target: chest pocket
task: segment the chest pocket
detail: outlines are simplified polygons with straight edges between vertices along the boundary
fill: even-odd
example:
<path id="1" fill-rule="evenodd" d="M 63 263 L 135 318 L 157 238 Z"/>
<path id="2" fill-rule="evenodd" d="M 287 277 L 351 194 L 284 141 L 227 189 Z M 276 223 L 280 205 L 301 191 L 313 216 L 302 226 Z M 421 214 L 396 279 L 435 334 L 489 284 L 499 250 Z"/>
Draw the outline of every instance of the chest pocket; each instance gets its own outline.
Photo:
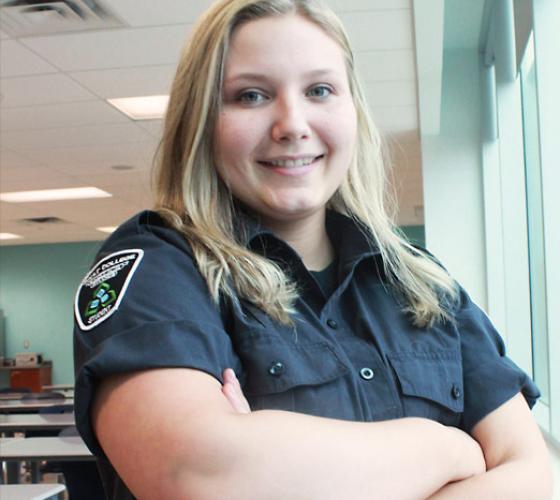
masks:
<path id="1" fill-rule="evenodd" d="M 324 416 L 326 410 L 321 406 L 328 406 L 334 396 L 340 392 L 340 388 L 335 381 L 348 371 L 348 367 L 341 362 L 333 348 L 327 342 L 307 343 L 294 343 L 272 335 L 257 335 L 237 346 L 237 351 L 242 361 L 245 373 L 243 384 L 243 390 L 253 410 L 266 409 L 280 409 Z"/>
<path id="2" fill-rule="evenodd" d="M 416 352 L 396 353 L 388 356 L 391 365 L 395 373 L 400 387 L 404 416 L 429 418 L 445 425 L 458 425 L 464 408 L 463 383 L 461 360 L 460 352 L 455 349 L 423 352 Z"/>

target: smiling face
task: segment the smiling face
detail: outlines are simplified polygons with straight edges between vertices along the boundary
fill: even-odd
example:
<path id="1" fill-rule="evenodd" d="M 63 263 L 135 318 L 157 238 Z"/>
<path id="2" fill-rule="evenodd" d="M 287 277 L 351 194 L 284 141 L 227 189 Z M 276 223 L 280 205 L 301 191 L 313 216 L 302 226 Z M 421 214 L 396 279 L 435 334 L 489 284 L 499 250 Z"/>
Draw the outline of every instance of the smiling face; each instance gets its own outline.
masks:
<path id="1" fill-rule="evenodd" d="M 325 205 L 344 179 L 351 160 L 356 139 L 356 114 L 349 86 L 343 53 L 339 45 L 315 24 L 298 15 L 286 15 L 277 17 L 268 17 L 243 24 L 235 30 L 225 62 L 222 106 L 216 124 L 214 141 L 216 164 L 219 175 L 230 188 L 234 196 L 258 213 L 271 225 L 305 219 L 324 211 Z"/>

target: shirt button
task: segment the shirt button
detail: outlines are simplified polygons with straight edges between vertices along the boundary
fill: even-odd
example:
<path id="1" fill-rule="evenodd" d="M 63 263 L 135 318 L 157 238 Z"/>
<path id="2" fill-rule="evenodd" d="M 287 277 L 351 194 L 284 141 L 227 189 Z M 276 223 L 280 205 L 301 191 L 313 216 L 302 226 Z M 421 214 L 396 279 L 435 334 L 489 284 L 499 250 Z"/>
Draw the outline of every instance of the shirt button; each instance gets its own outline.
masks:
<path id="1" fill-rule="evenodd" d="M 327 324 L 330 328 L 335 329 L 337 329 L 338 325 L 336 321 L 332 318 L 327 320 Z"/>
<path id="2" fill-rule="evenodd" d="M 451 390 L 451 394 L 454 399 L 459 399 L 461 396 L 461 391 L 459 387 L 455 384 L 454 383 Z"/>
<path id="3" fill-rule="evenodd" d="M 278 376 L 282 374 L 284 371 L 284 364 L 281 362 L 275 362 L 270 366 L 269 371 L 269 373 L 274 376 Z"/>
<path id="4" fill-rule="evenodd" d="M 366 380 L 371 380 L 373 377 L 374 379 L 374 373 L 372 369 L 366 367 L 361 369 L 360 372 L 361 377 Z"/>

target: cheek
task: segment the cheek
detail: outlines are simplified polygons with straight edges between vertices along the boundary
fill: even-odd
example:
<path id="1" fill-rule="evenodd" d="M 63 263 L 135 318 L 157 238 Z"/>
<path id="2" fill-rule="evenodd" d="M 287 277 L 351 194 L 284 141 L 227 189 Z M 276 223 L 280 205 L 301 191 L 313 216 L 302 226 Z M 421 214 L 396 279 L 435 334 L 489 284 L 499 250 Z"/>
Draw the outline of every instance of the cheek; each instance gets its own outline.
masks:
<path id="1" fill-rule="evenodd" d="M 250 156 L 258 143 L 258 123 L 246 113 L 223 112 L 219 117 L 217 124 L 216 142 L 216 157 L 221 159 L 221 163 L 236 163 Z"/>
<path id="2" fill-rule="evenodd" d="M 319 120 L 318 127 L 321 132 L 323 140 L 333 149 L 333 153 L 347 154 L 348 151 L 353 151 L 354 146 L 357 134 L 357 115 L 354 107 L 352 101 L 338 103 L 339 105 L 329 110 L 328 113 Z"/>

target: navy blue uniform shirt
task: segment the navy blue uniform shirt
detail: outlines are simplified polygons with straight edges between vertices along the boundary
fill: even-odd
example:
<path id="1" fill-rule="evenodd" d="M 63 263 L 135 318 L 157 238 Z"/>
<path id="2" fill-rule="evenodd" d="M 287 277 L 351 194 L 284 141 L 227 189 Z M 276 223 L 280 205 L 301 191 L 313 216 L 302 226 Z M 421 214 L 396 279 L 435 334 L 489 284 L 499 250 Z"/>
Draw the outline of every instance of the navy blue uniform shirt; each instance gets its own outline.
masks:
<path id="1" fill-rule="evenodd" d="M 109 498 L 133 498 L 107 460 L 92 430 L 90 408 L 98 382 L 111 374 L 163 367 L 182 367 L 202 370 L 223 383 L 222 371 L 229 367 L 235 370 L 252 410 L 278 409 L 331 418 L 363 422 L 422 416 L 469 432 L 479 420 L 521 391 L 531 408 L 540 394 L 532 380 L 505 355 L 504 343 L 484 312 L 460 288 L 461 300 L 454 310 L 456 325 L 446 322 L 422 329 L 412 326 L 384 278 L 380 252 L 350 218 L 329 210 L 326 229 L 338 256 L 331 275 L 335 280 L 332 293 L 325 295 L 315 275 L 307 270 L 295 250 L 245 215 L 239 224 L 244 244 L 278 263 L 300 286 L 300 297 L 296 302 L 295 329 L 278 323 L 244 299 L 238 305 L 224 301 L 219 309 L 213 302 L 185 238 L 165 224 L 156 212 L 144 211 L 123 224 L 103 245 L 93 268 L 84 279 L 76 296 L 74 340 L 76 377 L 75 408 L 77 427 L 90 449 L 97 455 Z"/>

